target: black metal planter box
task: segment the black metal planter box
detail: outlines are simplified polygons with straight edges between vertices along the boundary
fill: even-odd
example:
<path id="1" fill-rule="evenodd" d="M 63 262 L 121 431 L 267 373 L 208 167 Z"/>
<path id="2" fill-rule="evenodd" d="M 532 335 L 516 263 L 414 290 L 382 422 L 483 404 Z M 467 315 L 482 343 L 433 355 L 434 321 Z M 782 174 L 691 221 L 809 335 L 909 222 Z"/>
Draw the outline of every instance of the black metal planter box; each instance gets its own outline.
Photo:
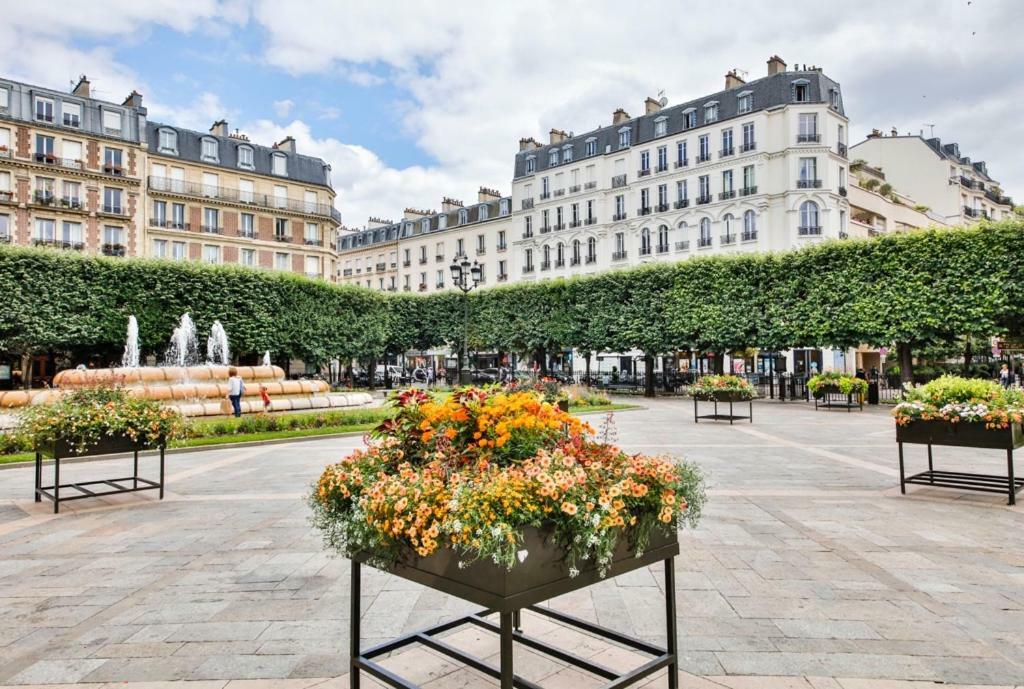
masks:
<path id="1" fill-rule="evenodd" d="M 836 386 L 831 385 L 822 387 L 812 395 L 814 399 L 816 410 L 820 408 L 827 409 L 845 409 L 849 412 L 855 409 L 863 410 L 863 401 L 859 392 L 844 393 Z"/>
<path id="2" fill-rule="evenodd" d="M 1017 493 L 1024 489 L 1024 479 L 1015 478 L 1013 455 L 1014 449 L 1024 446 L 1024 428 L 1019 424 L 1012 424 L 1006 429 L 986 429 L 984 423 L 951 423 L 940 420 L 915 420 L 906 425 L 897 425 L 896 432 L 899 454 L 901 493 L 906 493 L 906 484 L 946 487 L 978 492 L 1006 494 L 1010 505 L 1015 504 Z M 937 470 L 933 466 L 933 445 L 1005 450 L 1007 459 L 1007 476 Z M 905 477 L 903 443 L 927 445 L 928 470 Z"/>
<path id="3" fill-rule="evenodd" d="M 491 562 L 477 561 L 459 569 L 460 556 L 454 551 L 443 549 L 426 558 L 411 558 L 386 570 L 395 575 L 485 607 L 481 612 L 408 634 L 366 650 L 360 649 L 360 617 L 361 565 L 369 558 L 358 555 L 352 559 L 351 581 L 350 664 L 350 687 L 359 689 L 360 671 L 365 671 L 388 685 L 401 689 L 418 689 L 416 685 L 378 664 L 373 659 L 411 644 L 422 644 L 499 680 L 502 688 L 541 689 L 538 685 L 514 674 L 512 645 L 516 642 L 609 681 L 608 687 L 628 686 L 663 668 L 668 668 L 668 687 L 676 689 L 678 677 L 673 558 L 679 554 L 678 538 L 655 531 L 645 552 L 636 556 L 621 538 L 607 576 L 612 577 L 662 561 L 665 568 L 666 649 L 539 605 L 548 599 L 587 587 L 601 580 L 595 567 L 584 567 L 572 578 L 561 552 L 538 529 L 527 527 L 524 531 L 523 549 L 529 554 L 510 571 Z M 528 635 L 521 628 L 520 612 L 525 609 L 652 656 L 645 664 L 624 674 Z M 500 638 L 500 667 L 496 667 L 447 643 L 440 634 L 468 624 L 497 633 Z M 499 624 L 484 618 L 498 612 Z"/>
<path id="4" fill-rule="evenodd" d="M 37 447 L 35 457 L 35 481 L 34 500 L 39 503 L 44 497 L 54 503 L 54 514 L 59 513 L 60 502 L 148 490 L 159 490 L 159 500 L 164 497 L 165 442 L 157 444 L 159 451 L 159 482 L 139 477 L 139 451 L 147 448 L 140 443 L 122 435 L 101 437 L 98 443 L 83 451 L 74 449 L 66 439 L 59 438 L 53 443 Z M 133 452 L 133 475 L 126 477 L 60 484 L 60 464 L 63 459 L 119 454 Z M 43 486 L 43 457 L 54 458 L 54 484 Z M 66 491 L 77 491 L 70 494 Z"/>
<path id="5" fill-rule="evenodd" d="M 720 390 L 709 393 L 694 394 L 694 420 L 696 424 L 701 419 L 705 419 L 729 421 L 731 426 L 735 420 L 749 419 L 752 424 L 752 399 L 746 394 L 736 390 Z M 712 402 L 714 406 L 713 414 L 698 415 L 700 401 Z M 748 403 L 748 415 L 740 415 L 734 414 L 734 403 L 744 403 Z M 729 404 L 729 414 L 719 414 L 718 403 Z"/>

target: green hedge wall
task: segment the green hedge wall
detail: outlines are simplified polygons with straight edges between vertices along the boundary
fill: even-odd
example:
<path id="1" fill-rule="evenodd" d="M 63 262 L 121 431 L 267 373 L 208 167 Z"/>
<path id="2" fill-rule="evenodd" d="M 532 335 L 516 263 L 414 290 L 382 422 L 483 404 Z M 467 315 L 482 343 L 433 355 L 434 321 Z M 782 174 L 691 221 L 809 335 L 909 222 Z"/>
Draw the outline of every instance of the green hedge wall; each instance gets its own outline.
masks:
<path id="1" fill-rule="evenodd" d="M 638 349 L 655 354 L 686 347 L 720 352 L 749 347 L 840 346 L 905 344 L 919 348 L 964 337 L 1020 332 L 1024 314 L 1024 222 L 1002 222 L 955 230 L 928 230 L 861 241 L 837 241 L 787 253 L 718 255 L 575 278 L 490 288 L 470 294 L 470 343 L 472 348 L 522 352 L 567 347 L 593 351 Z M 13 354 L 121 347 L 128 314 L 138 317 L 144 352 L 160 354 L 181 313 L 190 312 L 202 332 L 217 318 L 224 324 L 236 353 L 270 352 L 320 365 L 332 357 L 368 357 L 459 342 L 462 336 L 464 302 L 459 294 L 416 295 L 383 293 L 239 267 L 88 257 L 69 252 L 9 247 L 0 249 L 0 350 Z"/>

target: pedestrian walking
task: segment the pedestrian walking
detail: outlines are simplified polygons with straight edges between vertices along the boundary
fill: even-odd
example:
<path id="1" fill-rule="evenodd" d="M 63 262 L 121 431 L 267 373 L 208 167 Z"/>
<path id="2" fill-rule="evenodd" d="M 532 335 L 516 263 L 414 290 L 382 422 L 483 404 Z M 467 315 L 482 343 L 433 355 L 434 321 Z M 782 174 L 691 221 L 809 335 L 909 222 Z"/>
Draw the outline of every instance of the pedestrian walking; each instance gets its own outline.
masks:
<path id="1" fill-rule="evenodd" d="M 271 408 L 271 400 L 266 386 L 262 384 L 258 387 L 263 404 L 264 412 L 269 412 Z"/>
<path id="2" fill-rule="evenodd" d="M 999 373 L 999 383 L 1005 388 L 1011 387 L 1012 379 L 1012 375 L 1007 364 L 1003 363 L 1001 366 Z"/>
<path id="3" fill-rule="evenodd" d="M 240 400 L 245 391 L 245 386 L 243 380 L 238 374 L 237 368 L 231 366 L 228 371 L 229 375 L 228 384 L 228 398 L 231 404 L 234 417 L 241 417 L 241 411 Z"/>

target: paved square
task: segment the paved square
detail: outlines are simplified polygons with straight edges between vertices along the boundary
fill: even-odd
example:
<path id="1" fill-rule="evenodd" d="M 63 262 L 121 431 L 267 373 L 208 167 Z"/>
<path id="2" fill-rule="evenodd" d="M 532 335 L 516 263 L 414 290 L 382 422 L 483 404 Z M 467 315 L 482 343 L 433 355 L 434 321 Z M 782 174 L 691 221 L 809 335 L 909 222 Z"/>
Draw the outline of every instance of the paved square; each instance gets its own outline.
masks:
<path id="1" fill-rule="evenodd" d="M 684 455 L 707 470 L 712 496 L 701 529 L 683 535 L 677 575 L 681 663 L 685 687 L 840 689 L 899 689 L 929 684 L 1024 686 L 1024 507 L 1006 508 L 1005 498 L 914 488 L 907 497 L 899 496 L 893 424 L 884 408 L 851 413 L 819 411 L 801 403 L 755 403 L 755 424 L 692 423 L 692 404 L 683 400 L 654 400 L 647 410 L 616 413 L 618 441 L 626 450 Z M 323 466 L 362 442 L 352 437 L 169 455 L 167 499 L 160 503 L 150 494 L 68 503 L 59 517 L 29 500 L 33 471 L 26 467 L 0 470 L 0 685 L 227 688 L 347 686 L 348 612 L 348 562 L 323 553 L 317 535 L 308 527 L 304 496 Z M 553 601 L 553 606 L 657 642 L 664 642 L 660 571 L 652 567 Z M 471 606 L 368 568 L 363 583 L 364 646 L 472 610 Z M 433 688 L 487 686 L 493 683 L 424 649 L 393 655 L 388 665 Z M 628 652 L 529 617 L 526 631 L 546 635 L 611 665 L 636 661 Z M 594 679 L 524 649 L 517 671 L 550 687 L 596 687 Z M 1005 472 L 1001 453 L 937 447 L 936 465 Z M 496 638 L 465 628 L 452 634 L 451 642 L 486 657 L 496 652 Z M 103 475 L 107 461 L 62 466 L 62 478 Z M 910 468 L 924 465 L 924 448 L 907 448 Z"/>

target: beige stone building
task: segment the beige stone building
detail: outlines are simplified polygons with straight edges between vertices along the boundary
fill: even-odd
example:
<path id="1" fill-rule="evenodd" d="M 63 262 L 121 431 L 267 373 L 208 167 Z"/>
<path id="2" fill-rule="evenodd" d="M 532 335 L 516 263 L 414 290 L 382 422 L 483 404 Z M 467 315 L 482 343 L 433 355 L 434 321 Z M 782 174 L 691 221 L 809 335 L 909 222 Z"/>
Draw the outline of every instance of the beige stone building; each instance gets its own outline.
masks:
<path id="1" fill-rule="evenodd" d="M 849 229 L 849 237 L 867 237 L 928 227 L 941 227 L 950 225 L 945 218 L 924 205 L 919 203 L 888 182 L 884 172 L 860 161 L 850 164 L 850 185 L 847 191 L 851 214 Z"/>

